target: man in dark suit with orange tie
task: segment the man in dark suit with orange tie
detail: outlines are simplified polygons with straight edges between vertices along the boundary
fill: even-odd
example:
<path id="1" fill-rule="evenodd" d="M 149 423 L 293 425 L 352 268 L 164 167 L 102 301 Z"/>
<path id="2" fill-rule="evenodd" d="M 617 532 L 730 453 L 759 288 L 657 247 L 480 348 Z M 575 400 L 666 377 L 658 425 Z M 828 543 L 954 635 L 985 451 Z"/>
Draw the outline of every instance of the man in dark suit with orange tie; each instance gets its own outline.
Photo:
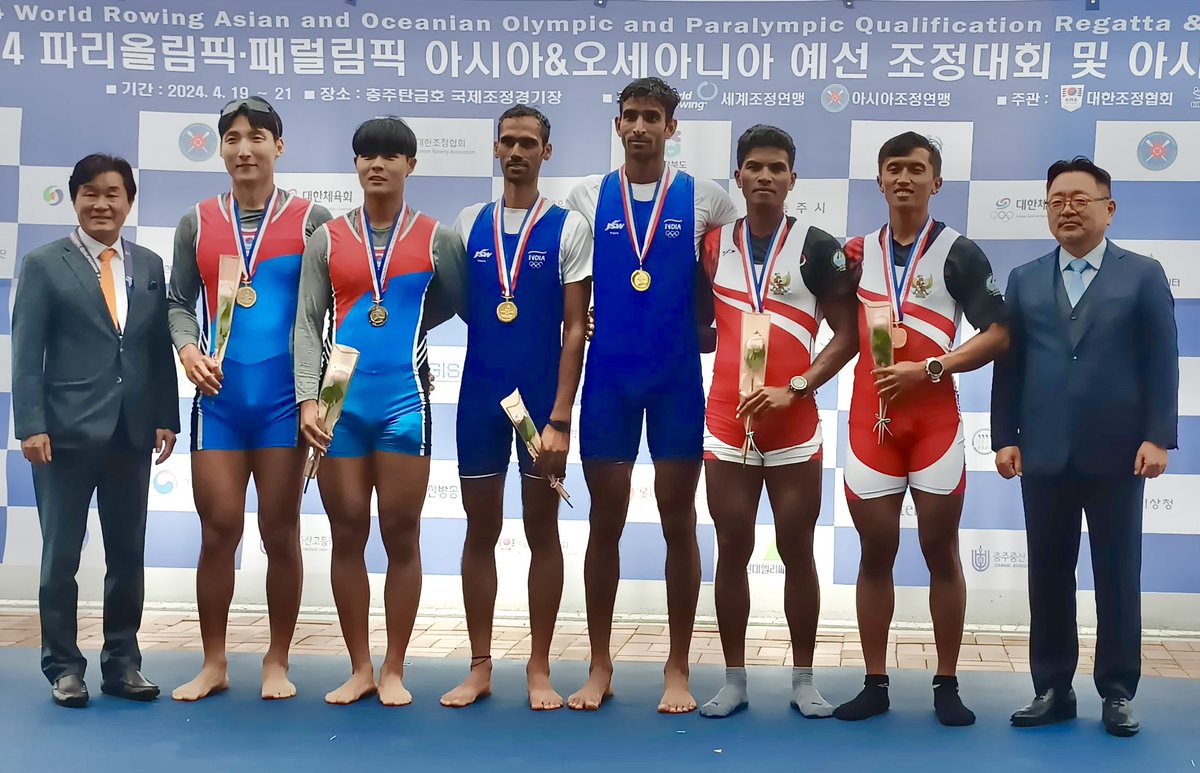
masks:
<path id="1" fill-rule="evenodd" d="M 1036 696 L 1032 703 L 1011 716 L 1013 726 L 1039 726 L 1076 717 L 1076 700 L 1071 684 L 1078 661 L 1075 575 L 1081 531 L 1081 512 L 1087 515 L 1098 618 L 1094 681 L 1103 700 L 1102 719 L 1108 733 L 1129 737 L 1140 729 L 1131 707 L 1140 676 L 1140 582 L 1144 480 L 1161 475 L 1177 439 L 1179 366 L 1173 298 L 1163 267 L 1155 260 L 1120 248 L 1104 236 L 1116 210 L 1109 174 L 1084 157 L 1054 163 L 1048 171 L 1046 208 L 1050 230 L 1058 242 L 1056 250 L 1011 272 L 1008 285 L 1011 349 L 996 365 L 992 393 L 992 435 L 998 471 L 1006 478 L 1020 476 L 1027 532 L 1031 616 L 1030 663 Z"/>
<path id="2" fill-rule="evenodd" d="M 104 591 L 104 644 L 101 657 L 102 692 L 134 700 L 154 700 L 159 689 L 140 674 L 141 656 L 136 637 L 141 620 L 144 592 L 144 551 L 151 448 L 159 453 L 158 464 L 171 454 L 179 428 L 178 395 L 173 352 L 168 326 L 163 263 L 157 254 L 121 239 L 121 230 L 137 192 L 130 164 L 122 159 L 96 153 L 81 160 L 72 171 L 68 186 L 80 226 L 64 238 L 36 249 L 24 257 L 13 304 L 12 351 L 14 431 L 32 465 L 43 542 L 39 602 L 41 616 L 42 670 L 53 686 L 52 696 L 59 705 L 82 708 L 89 700 L 83 679 L 86 662 L 77 645 L 77 574 L 91 497 L 96 493 L 107 567 Z"/>

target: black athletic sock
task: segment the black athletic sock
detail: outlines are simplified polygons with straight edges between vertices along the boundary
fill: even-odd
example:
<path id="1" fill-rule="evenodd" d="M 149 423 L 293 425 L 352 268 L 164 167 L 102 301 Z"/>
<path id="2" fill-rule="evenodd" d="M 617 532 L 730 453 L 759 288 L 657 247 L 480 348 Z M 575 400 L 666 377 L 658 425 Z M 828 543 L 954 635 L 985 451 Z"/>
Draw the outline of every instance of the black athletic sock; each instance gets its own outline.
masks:
<path id="1" fill-rule="evenodd" d="M 976 719 L 975 714 L 963 704 L 958 693 L 958 679 L 953 676 L 934 676 L 933 681 L 935 712 L 939 721 L 946 726 L 968 726 L 974 724 Z"/>
<path id="2" fill-rule="evenodd" d="M 838 719 L 850 721 L 863 720 L 886 712 L 890 706 L 888 691 L 888 675 L 874 675 L 868 674 L 865 678 L 863 689 L 857 697 L 850 701 L 837 707 L 834 711 L 833 716 Z"/>

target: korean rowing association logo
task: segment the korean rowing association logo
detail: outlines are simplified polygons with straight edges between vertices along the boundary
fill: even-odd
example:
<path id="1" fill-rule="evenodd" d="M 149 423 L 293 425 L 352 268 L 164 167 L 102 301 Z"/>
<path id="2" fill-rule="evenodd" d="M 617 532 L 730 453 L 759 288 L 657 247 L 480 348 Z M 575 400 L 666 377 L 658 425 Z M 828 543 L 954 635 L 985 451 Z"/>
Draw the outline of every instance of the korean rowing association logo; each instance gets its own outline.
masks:
<path id="1" fill-rule="evenodd" d="M 1145 169 L 1155 172 L 1162 171 L 1170 167 L 1175 161 L 1178 155 L 1179 147 L 1174 137 L 1166 132 L 1155 131 L 1147 134 L 1140 141 L 1137 150 L 1138 161 Z"/>
<path id="2" fill-rule="evenodd" d="M 1068 112 L 1075 112 L 1083 106 L 1084 86 L 1076 84 L 1060 85 L 1060 105 L 1062 109 Z"/>
<path id="3" fill-rule="evenodd" d="M 180 134 L 178 142 L 179 149 L 182 155 L 189 160 L 198 163 L 206 161 L 215 154 L 217 147 L 217 135 L 211 127 L 203 123 L 192 123 L 184 128 Z"/>
<path id="4" fill-rule="evenodd" d="M 840 84 L 835 83 L 827 86 L 823 91 L 821 97 L 821 102 L 822 106 L 826 111 L 834 113 L 840 112 L 848 106 L 850 101 L 850 94 L 847 88 Z"/>

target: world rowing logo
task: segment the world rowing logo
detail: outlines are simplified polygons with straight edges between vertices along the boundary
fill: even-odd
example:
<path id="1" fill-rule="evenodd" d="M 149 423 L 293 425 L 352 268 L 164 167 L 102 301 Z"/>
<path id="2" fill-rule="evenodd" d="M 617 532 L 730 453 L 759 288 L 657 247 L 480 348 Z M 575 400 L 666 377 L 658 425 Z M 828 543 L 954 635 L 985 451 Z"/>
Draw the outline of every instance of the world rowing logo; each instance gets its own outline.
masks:
<path id="1" fill-rule="evenodd" d="M 178 142 L 180 153 L 189 160 L 198 163 L 204 162 L 213 157 L 217 148 L 217 135 L 211 127 L 203 123 L 193 123 L 184 128 L 180 134 Z"/>
<path id="2" fill-rule="evenodd" d="M 1170 167 L 1175 161 L 1178 155 L 1179 147 L 1173 136 L 1165 132 L 1155 131 L 1144 136 L 1139 143 L 1137 151 L 1138 162 L 1146 169 L 1155 172 L 1162 171 Z"/>

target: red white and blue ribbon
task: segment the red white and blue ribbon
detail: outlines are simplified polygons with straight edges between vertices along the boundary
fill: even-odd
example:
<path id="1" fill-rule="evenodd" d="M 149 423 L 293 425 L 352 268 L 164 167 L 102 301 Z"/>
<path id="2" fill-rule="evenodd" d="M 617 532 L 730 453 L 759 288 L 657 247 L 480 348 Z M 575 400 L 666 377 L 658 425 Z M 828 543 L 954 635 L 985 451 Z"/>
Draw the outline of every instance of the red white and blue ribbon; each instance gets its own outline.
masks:
<path id="1" fill-rule="evenodd" d="M 669 166 L 664 168 L 664 173 L 656 184 L 650 218 L 647 227 L 644 241 L 638 237 L 633 210 L 633 186 L 628 180 L 624 164 L 619 171 L 624 212 L 628 232 L 633 249 L 641 269 L 649 251 L 664 209 L 665 200 L 673 178 L 673 169 Z"/>
<path id="2" fill-rule="evenodd" d="M 506 299 L 513 299 L 521 266 L 532 230 L 547 208 L 547 201 L 545 197 L 539 196 L 536 202 L 527 211 L 518 232 L 518 239 L 515 253 L 510 260 L 506 253 L 503 226 L 503 216 L 505 205 L 503 197 L 493 204 L 493 233 L 499 281 L 502 295 Z"/>
<path id="3" fill-rule="evenodd" d="M 783 247 L 790 229 L 786 215 L 781 220 L 771 239 L 761 273 L 756 270 L 753 254 L 749 218 L 743 218 L 741 226 L 742 234 L 741 242 L 737 245 L 742 259 L 752 311 L 759 313 L 763 312 L 764 301 L 769 277 L 773 275 L 774 267 Z"/>

